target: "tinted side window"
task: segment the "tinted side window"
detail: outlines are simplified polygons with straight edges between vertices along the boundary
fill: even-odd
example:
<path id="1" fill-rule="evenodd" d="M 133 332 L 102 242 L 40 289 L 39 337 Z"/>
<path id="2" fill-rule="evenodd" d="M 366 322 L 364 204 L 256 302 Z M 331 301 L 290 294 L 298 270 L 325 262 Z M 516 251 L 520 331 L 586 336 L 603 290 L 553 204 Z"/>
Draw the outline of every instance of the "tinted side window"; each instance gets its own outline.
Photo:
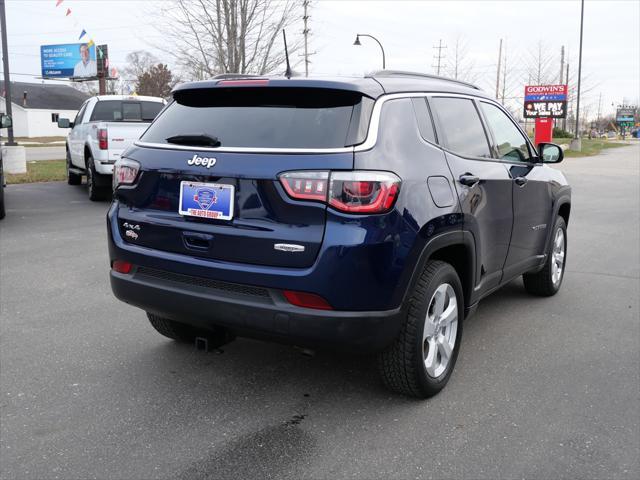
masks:
<path id="1" fill-rule="evenodd" d="M 74 126 L 79 124 L 84 114 L 88 103 L 84 103 L 78 112 L 74 120 Z"/>
<path id="2" fill-rule="evenodd" d="M 497 154 L 500 159 L 511 161 L 529 161 L 531 157 L 526 139 L 515 125 L 504 112 L 494 105 L 485 102 L 481 102 L 481 107 L 490 129 L 492 130 L 496 143 Z"/>
<path id="3" fill-rule="evenodd" d="M 423 138 L 429 142 L 436 143 L 436 138 L 431 115 L 427 106 L 425 98 L 412 98 L 413 107 L 415 112 L 420 133 Z"/>
<path id="4" fill-rule="evenodd" d="M 430 100 L 430 105 L 434 110 L 442 130 L 444 145 L 450 150 L 463 156 L 482 157 L 491 158 L 488 141 L 478 113 L 472 100 L 463 98 L 435 97 Z"/>

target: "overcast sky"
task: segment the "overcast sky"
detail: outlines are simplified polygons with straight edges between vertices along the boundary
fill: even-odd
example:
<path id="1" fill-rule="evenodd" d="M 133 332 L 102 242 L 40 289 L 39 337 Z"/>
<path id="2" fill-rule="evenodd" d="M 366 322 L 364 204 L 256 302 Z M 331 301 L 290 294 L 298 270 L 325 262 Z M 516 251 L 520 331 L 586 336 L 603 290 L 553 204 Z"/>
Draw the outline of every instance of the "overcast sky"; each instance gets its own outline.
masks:
<path id="1" fill-rule="evenodd" d="M 561 45 L 565 46 L 571 71 L 576 73 L 579 38 L 580 4 L 579 0 L 557 1 L 373 1 L 317 0 L 312 3 L 310 23 L 310 49 L 318 53 L 312 56 L 311 73 L 319 75 L 357 75 L 381 68 L 381 54 L 378 46 L 370 39 L 363 39 L 360 47 L 352 46 L 356 33 L 367 33 L 377 36 L 386 50 L 387 68 L 434 72 L 434 46 L 442 39 L 445 46 L 443 65 L 451 61 L 457 37 L 466 45 L 466 63 L 475 82 L 487 91 L 495 91 L 499 38 L 505 39 L 509 80 L 507 96 L 520 97 L 527 79 L 527 62 L 540 41 L 553 57 L 559 74 L 559 53 Z M 154 1 L 102 0 L 66 0 L 56 9 L 56 0 L 6 0 L 12 80 L 39 81 L 39 45 L 76 42 L 83 27 L 97 43 L 108 43 L 111 64 L 122 68 L 128 51 L 146 49 L 158 54 L 153 45 L 163 41 L 162 34 L 153 25 Z M 612 103 L 630 102 L 637 103 L 640 96 L 640 0 L 587 0 L 585 6 L 585 27 L 583 53 L 583 80 L 587 89 L 583 103 L 590 116 L 595 116 L 600 93 L 603 114 L 613 112 Z M 301 24 L 287 32 L 289 36 L 300 35 Z M 72 9 L 72 15 L 65 17 L 66 8 Z M 301 64 L 296 69 L 301 72 L 305 67 Z"/>

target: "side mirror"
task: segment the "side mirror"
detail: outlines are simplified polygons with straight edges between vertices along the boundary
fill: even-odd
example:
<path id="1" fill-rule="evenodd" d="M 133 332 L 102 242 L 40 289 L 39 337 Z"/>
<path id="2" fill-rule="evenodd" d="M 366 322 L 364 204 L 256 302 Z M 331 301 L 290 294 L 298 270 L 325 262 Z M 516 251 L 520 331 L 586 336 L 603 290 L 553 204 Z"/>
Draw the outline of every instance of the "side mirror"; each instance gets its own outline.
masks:
<path id="1" fill-rule="evenodd" d="M 69 122 L 71 121 L 67 118 L 58 118 L 57 124 L 59 128 L 72 128 L 73 126 L 73 122 Z"/>
<path id="2" fill-rule="evenodd" d="M 12 127 L 12 118 L 9 116 L 4 114 L 0 114 L 0 128 L 5 129 L 3 128 L 8 128 Z"/>
<path id="3" fill-rule="evenodd" d="M 543 163 L 560 163 L 564 158 L 564 154 L 562 149 L 559 145 L 551 143 L 539 143 L 538 148 L 540 153 L 540 157 Z"/>

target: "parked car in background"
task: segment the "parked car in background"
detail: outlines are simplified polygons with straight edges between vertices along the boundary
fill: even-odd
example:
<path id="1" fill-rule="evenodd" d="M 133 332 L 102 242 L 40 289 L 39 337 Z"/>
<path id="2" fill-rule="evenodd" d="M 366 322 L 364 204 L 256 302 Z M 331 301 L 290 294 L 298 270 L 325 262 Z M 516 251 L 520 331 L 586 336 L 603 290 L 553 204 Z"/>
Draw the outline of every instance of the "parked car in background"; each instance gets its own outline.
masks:
<path id="1" fill-rule="evenodd" d="M 69 185 L 79 185 L 84 175 L 87 179 L 87 189 L 91 200 L 103 199 L 111 190 L 113 165 L 120 157 L 123 151 L 139 138 L 166 103 L 161 97 L 108 95 L 92 97 L 82 104 L 73 122 L 65 118 L 58 119 L 58 127 L 71 129 L 66 142 L 66 156 L 67 180 Z"/>
<path id="2" fill-rule="evenodd" d="M 5 208 L 4 197 L 5 180 L 4 175 L 1 142 L 2 135 L 0 131 L 0 219 L 4 218 L 6 214 Z M 12 118 L 5 114 L 0 114 L 0 130 L 11 127 L 12 123 Z"/>
<path id="3" fill-rule="evenodd" d="M 107 217 L 112 289 L 117 298 L 145 310 L 152 326 L 161 334 L 175 340 L 222 343 L 237 335 L 272 339 L 310 347 L 329 344 L 353 351 L 376 351 L 382 380 L 390 389 L 412 396 L 427 397 L 439 392 L 450 378 L 459 351 L 464 320 L 483 298 L 520 275 L 528 292 L 542 296 L 554 295 L 561 287 L 565 266 L 571 190 L 562 172 L 546 164 L 563 161 L 562 148 L 546 142 L 535 147 L 505 108 L 482 91 L 466 83 L 428 75 L 386 71 L 362 78 L 225 78 L 179 85 L 173 92 L 174 100 L 114 166 L 114 199 Z"/>

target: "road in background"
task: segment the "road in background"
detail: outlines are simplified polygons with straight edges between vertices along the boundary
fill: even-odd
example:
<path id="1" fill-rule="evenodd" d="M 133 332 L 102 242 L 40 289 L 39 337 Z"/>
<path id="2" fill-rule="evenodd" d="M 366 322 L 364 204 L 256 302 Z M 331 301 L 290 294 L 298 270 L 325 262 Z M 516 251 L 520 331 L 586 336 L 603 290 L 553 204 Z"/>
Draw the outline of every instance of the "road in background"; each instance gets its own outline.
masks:
<path id="1" fill-rule="evenodd" d="M 46 147 L 29 147 L 25 148 L 27 161 L 50 160 L 58 160 L 65 159 L 66 154 L 64 145 L 60 146 Z"/>
<path id="2" fill-rule="evenodd" d="M 610 150 L 596 157 L 569 159 L 560 165 L 573 185 L 573 204 L 568 233 L 568 267 L 561 292 L 551 299 L 527 296 L 520 279 L 481 302 L 478 313 L 466 322 L 458 365 L 445 391 L 429 401 L 418 401 L 389 393 L 380 384 L 371 358 L 321 352 L 309 359 L 290 347 L 240 339 L 213 354 L 167 340 L 152 330 L 142 312 L 115 300 L 109 289 L 105 214 L 109 204 L 88 202 L 84 188 L 57 183 L 8 186 L 6 192 L 7 218 L 0 223 L 1 307 L 0 338 L 1 478 L 184 478 L 387 478 L 640 478 L 640 350 L 639 291 L 640 286 L 639 175 L 640 145 Z"/>

